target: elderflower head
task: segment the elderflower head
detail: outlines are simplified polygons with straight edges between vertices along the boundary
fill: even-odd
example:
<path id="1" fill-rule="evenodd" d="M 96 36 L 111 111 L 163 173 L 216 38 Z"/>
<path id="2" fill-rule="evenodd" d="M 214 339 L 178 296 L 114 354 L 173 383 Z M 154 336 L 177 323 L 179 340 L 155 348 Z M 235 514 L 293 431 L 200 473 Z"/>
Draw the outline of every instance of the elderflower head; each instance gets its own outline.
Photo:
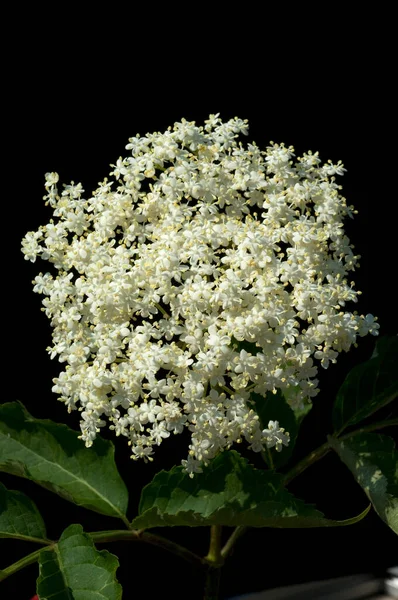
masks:
<path id="1" fill-rule="evenodd" d="M 53 327 L 53 342 L 48 352 L 66 365 L 52 388 L 69 409 L 81 410 L 81 437 L 89 447 L 107 421 L 116 434 L 128 438 L 134 459 L 152 460 L 154 449 L 170 436 L 188 430 L 192 433 L 187 459 L 181 461 L 190 475 L 197 471 L 221 450 L 244 438 L 254 451 L 288 444 L 289 437 L 275 420 L 263 430 L 250 402 L 250 395 L 281 390 L 293 410 L 301 411 L 318 392 L 317 366 L 326 367 L 367 332 L 377 335 L 378 326 L 371 315 L 362 316 L 345 310 L 346 302 L 356 302 L 358 293 L 346 278 L 358 262 L 341 223 L 351 212 L 334 179 L 345 171 L 341 164 L 321 164 L 318 154 L 309 153 L 294 160 L 293 148 L 273 143 L 263 152 L 254 143 L 245 146 L 236 139 L 247 132 L 247 122 L 237 118 L 224 123 L 214 114 L 202 126 L 183 120 L 166 131 L 129 139 L 129 156 L 117 160 L 110 175 L 87 200 L 81 185 L 72 183 L 59 192 L 57 173 L 46 173 L 46 201 L 53 210 L 53 221 L 26 235 L 22 243 L 25 258 L 34 262 L 38 256 L 53 264 L 52 272 L 36 276 L 34 291 L 44 295 L 43 308 Z"/>

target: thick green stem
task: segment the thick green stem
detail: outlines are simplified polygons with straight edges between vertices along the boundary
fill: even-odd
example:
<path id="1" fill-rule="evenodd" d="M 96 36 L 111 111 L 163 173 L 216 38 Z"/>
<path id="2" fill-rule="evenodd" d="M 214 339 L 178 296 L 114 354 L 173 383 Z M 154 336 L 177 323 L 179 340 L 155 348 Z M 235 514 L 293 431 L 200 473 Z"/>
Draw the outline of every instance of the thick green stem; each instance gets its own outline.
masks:
<path id="1" fill-rule="evenodd" d="M 221 571 L 221 567 L 211 566 L 209 565 L 206 572 L 205 586 L 204 595 L 204 600 L 219 600 L 220 581 Z"/>
<path id="2" fill-rule="evenodd" d="M 219 588 L 220 584 L 221 568 L 224 562 L 224 557 L 222 556 L 221 549 L 222 527 L 218 525 L 211 526 L 209 551 L 204 560 L 208 563 L 206 574 L 204 600 L 218 600 L 219 596 Z"/>
<path id="3" fill-rule="evenodd" d="M 216 565 L 223 563 L 223 559 L 221 553 L 221 545 L 222 527 L 218 525 L 211 526 L 209 551 L 205 559 L 209 562 Z"/>

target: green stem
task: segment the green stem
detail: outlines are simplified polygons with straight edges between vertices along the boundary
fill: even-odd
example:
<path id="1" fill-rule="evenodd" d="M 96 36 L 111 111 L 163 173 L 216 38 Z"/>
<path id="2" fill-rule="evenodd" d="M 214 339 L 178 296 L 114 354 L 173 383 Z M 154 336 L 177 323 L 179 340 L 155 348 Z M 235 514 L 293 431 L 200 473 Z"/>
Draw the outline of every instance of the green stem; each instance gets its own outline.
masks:
<path id="1" fill-rule="evenodd" d="M 0 570 L 0 581 L 2 581 L 8 577 L 14 574 L 23 568 L 37 561 L 41 552 L 44 550 L 41 548 L 24 557 L 23 558 L 2 570 Z"/>
<path id="2" fill-rule="evenodd" d="M 269 464 L 269 468 L 272 470 L 274 470 L 274 465 L 271 451 L 268 447 L 267 450 L 267 452 Z"/>
<path id="3" fill-rule="evenodd" d="M 204 600 L 219 600 L 219 596 L 220 582 L 221 571 L 220 567 L 209 565 L 206 572 L 205 586 L 204 595 Z"/>
<path id="4" fill-rule="evenodd" d="M 221 385 L 217 386 L 219 389 L 224 391 L 230 396 L 231 396 L 235 393 L 234 390 L 231 389 L 224 385 Z"/>
<path id="5" fill-rule="evenodd" d="M 325 456 L 331 449 L 328 441 L 313 451 L 295 465 L 284 477 L 283 481 L 283 485 L 286 486 L 291 481 L 304 471 L 311 465 L 317 461 Z"/>
<path id="6" fill-rule="evenodd" d="M 224 559 L 229 555 L 238 539 L 247 531 L 248 527 L 246 526 L 237 526 L 229 538 L 224 546 L 221 551 L 221 555 Z"/>
<path id="7" fill-rule="evenodd" d="M 9 539 L 18 539 L 18 540 L 30 542 L 45 545 L 50 545 L 54 543 L 56 543 L 52 540 L 51 540 L 43 538 L 37 538 L 35 537 L 16 534 L 3 534 L 2 538 L 3 537 Z"/>
<path id="8" fill-rule="evenodd" d="M 202 568 L 206 564 L 204 559 L 182 546 L 158 535 L 153 534 L 142 530 L 112 530 L 108 531 L 87 532 L 95 544 L 100 543 L 120 541 L 141 541 L 161 548 L 173 554 L 198 567 Z M 15 573 L 25 567 L 37 561 L 40 553 L 43 549 L 39 549 L 19 560 L 3 570 L 0 570 L 0 581 Z M 48 542 L 46 547 L 50 548 L 56 545 L 56 542 Z M 43 540 L 36 540 L 41 543 L 47 543 Z"/>
<path id="9" fill-rule="evenodd" d="M 211 526 L 209 551 L 204 560 L 208 563 L 206 574 L 204 597 L 204 600 L 218 600 L 219 596 L 220 579 L 221 573 L 221 568 L 224 562 L 224 557 L 222 556 L 221 549 L 222 527 L 218 525 Z"/>
<path id="10" fill-rule="evenodd" d="M 88 533 L 95 543 L 101 543 L 117 541 L 141 541 L 161 548 L 173 554 L 198 567 L 203 567 L 204 559 L 184 547 L 161 536 L 142 530 L 132 530 L 128 531 L 122 530 L 92 532 Z"/>
<path id="11" fill-rule="evenodd" d="M 331 448 L 328 441 L 310 453 L 303 459 L 296 464 L 284 477 L 283 484 L 285 486 L 310 466 L 330 452 Z M 339 437 L 340 440 L 345 440 L 360 434 L 375 431 L 387 427 L 393 426 L 398 424 L 398 419 L 392 419 L 378 422 L 365 426 Z M 331 437 L 337 437 L 336 433 L 335 435 Z"/>
<path id="12" fill-rule="evenodd" d="M 123 516 L 120 517 L 123 522 L 126 526 L 129 531 L 133 531 L 133 529 L 130 522 L 127 517 L 123 515 Z"/>
<path id="13" fill-rule="evenodd" d="M 155 307 L 160 311 L 165 318 L 170 318 L 170 316 L 167 312 L 160 304 L 156 303 L 155 302 Z"/>
<path id="14" fill-rule="evenodd" d="M 203 567 L 203 559 L 199 556 L 182 546 L 158 535 L 152 534 L 148 532 L 144 532 L 142 535 L 142 541 L 159 547 L 198 567 Z"/>
<path id="15" fill-rule="evenodd" d="M 218 525 L 211 526 L 210 539 L 210 544 L 208 553 L 204 560 L 215 565 L 222 565 L 223 561 L 221 554 L 221 546 L 222 526 Z"/>
<path id="16" fill-rule="evenodd" d="M 398 426 L 398 417 L 397 419 L 393 419 L 381 421 L 363 427 L 348 433 L 344 435 L 339 437 L 340 440 L 344 440 L 356 435 L 364 433 L 370 432 L 392 426 Z"/>
<path id="17" fill-rule="evenodd" d="M 268 448 L 266 452 L 263 448 L 260 452 L 261 457 L 268 469 L 270 466 L 268 460 L 268 453 L 267 455 Z"/>
<path id="18" fill-rule="evenodd" d="M 141 533 L 137 530 L 105 530 L 103 531 L 87 532 L 89 536 L 90 536 L 94 543 L 102 543 L 120 541 L 136 541 L 143 538 Z"/>

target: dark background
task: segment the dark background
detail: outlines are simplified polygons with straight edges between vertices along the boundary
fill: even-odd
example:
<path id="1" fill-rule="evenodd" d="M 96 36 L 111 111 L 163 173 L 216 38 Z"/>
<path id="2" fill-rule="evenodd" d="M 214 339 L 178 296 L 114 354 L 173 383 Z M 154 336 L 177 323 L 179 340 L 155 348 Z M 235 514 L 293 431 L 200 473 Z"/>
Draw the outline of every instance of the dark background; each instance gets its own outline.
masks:
<path id="1" fill-rule="evenodd" d="M 62 183 L 81 182 L 88 195 L 107 174 L 119 156 L 126 156 L 125 145 L 134 134 L 164 130 L 182 117 L 200 124 L 212 113 L 219 112 L 224 121 L 235 116 L 249 119 L 250 128 L 247 140 L 264 147 L 272 140 L 296 147 L 296 155 L 308 150 L 319 151 L 322 160 L 342 161 L 348 171 L 340 181 L 347 200 L 360 212 L 347 227 L 348 234 L 362 258 L 361 267 L 352 277 L 363 294 L 356 309 L 378 315 L 382 334 L 396 334 L 396 158 L 393 139 L 396 132 L 390 37 L 382 32 L 389 15 L 369 15 L 355 24 L 337 21 L 328 33 L 307 28 L 291 39 L 281 27 L 274 39 L 270 34 L 270 25 L 243 40 L 238 15 L 231 34 L 220 40 L 213 25 L 203 22 L 191 37 L 165 32 L 159 37 L 162 19 L 158 18 L 156 32 L 140 21 L 147 34 L 137 39 L 135 31 L 124 32 L 125 47 L 117 37 L 110 43 L 103 29 L 94 31 L 76 15 L 60 30 L 60 20 L 30 32 L 27 14 L 17 42 L 24 52 L 9 59 L 3 125 L 6 138 L 3 161 L 3 268 L 8 276 L 3 280 L 3 402 L 21 400 L 33 416 L 61 421 L 77 429 L 76 415 L 69 415 L 51 391 L 52 379 L 60 372 L 60 364 L 50 360 L 45 348 L 51 343 L 51 330 L 40 308 L 41 298 L 32 292 L 31 279 L 47 265 L 24 262 L 19 243 L 24 234 L 49 221 L 51 214 L 42 201 L 45 171 L 58 171 Z M 397 536 L 372 512 L 362 521 L 352 527 L 316 530 L 251 530 L 241 539 L 223 571 L 223 598 L 244 592 L 356 573 L 379 573 L 398 562 Z M 114 543 L 105 546 L 120 558 L 118 577 L 124 587 L 124 598 L 201 598 L 202 577 L 188 565 L 152 547 L 141 544 Z M 289 490 L 335 519 L 344 519 L 360 513 L 368 504 L 364 494 L 335 456 L 329 455 L 290 485 Z M 376 340 L 370 336 L 359 340 L 359 348 L 339 357 L 338 364 L 321 373 L 321 392 L 304 424 L 294 457 L 299 459 L 324 441 L 330 430 L 330 409 L 334 397 L 348 370 L 371 355 Z M 8 488 L 22 490 L 34 499 L 47 524 L 49 538 L 57 538 L 70 523 L 81 523 L 87 531 L 117 528 L 119 523 L 75 506 L 25 480 L 2 474 L 0 479 Z M 176 442 L 164 443 L 154 465 L 132 463 L 124 441 L 116 438 L 116 460 L 130 493 L 129 517 L 134 517 L 141 489 L 160 468 L 170 468 L 185 456 L 186 445 L 176 437 Z M 28 599 L 34 594 L 37 566 L 33 565 L 1 584 L 0 598 Z M 158 532 L 203 555 L 207 552 L 208 530 L 174 528 Z M 30 544 L 0 540 L 1 568 L 37 548 Z"/>

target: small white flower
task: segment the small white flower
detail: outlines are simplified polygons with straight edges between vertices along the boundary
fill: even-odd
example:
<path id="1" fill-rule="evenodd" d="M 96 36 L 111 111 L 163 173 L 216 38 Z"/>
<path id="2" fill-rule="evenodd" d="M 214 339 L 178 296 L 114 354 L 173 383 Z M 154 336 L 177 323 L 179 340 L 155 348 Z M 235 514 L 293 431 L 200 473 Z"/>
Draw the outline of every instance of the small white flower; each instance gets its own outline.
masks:
<path id="1" fill-rule="evenodd" d="M 59 181 L 59 177 L 58 173 L 53 172 L 49 172 L 45 174 L 45 185 L 46 189 L 48 189 Z"/>
<path id="2" fill-rule="evenodd" d="M 279 427 L 279 421 L 269 421 L 268 428 L 262 431 L 262 435 L 265 440 L 267 448 L 275 447 L 278 452 L 282 451 L 282 446 L 288 446 L 290 439 L 288 432 L 285 433 L 285 429 Z"/>

